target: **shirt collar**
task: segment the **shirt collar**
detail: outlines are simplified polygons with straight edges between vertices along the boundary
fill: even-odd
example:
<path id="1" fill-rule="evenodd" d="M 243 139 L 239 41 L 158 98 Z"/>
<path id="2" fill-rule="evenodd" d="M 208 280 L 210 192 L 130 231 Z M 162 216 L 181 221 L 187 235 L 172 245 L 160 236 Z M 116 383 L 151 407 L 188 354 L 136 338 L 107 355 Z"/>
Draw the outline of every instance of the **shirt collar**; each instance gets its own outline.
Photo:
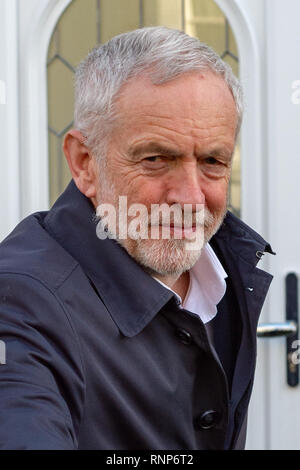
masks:
<path id="1" fill-rule="evenodd" d="M 123 334 L 130 337 L 135 335 L 142 331 L 145 327 L 174 295 L 159 284 L 138 265 L 135 261 L 116 241 L 108 239 L 100 240 L 96 234 L 95 210 L 91 203 L 77 188 L 73 180 L 49 212 L 44 221 L 44 225 L 46 229 L 80 265 L 87 276 L 93 284 L 115 323 Z"/>
<path id="2" fill-rule="evenodd" d="M 226 284 L 225 280 L 227 274 L 218 258 L 208 242 L 203 248 L 199 259 L 190 271 L 190 284 L 185 298 L 183 303 L 180 296 L 158 279 L 154 277 L 161 285 L 173 292 L 177 299 L 178 303 L 181 307 L 194 313 L 199 316 L 204 323 L 206 323 L 213 319 L 217 312 L 217 306 L 225 294 L 226 290 Z"/>

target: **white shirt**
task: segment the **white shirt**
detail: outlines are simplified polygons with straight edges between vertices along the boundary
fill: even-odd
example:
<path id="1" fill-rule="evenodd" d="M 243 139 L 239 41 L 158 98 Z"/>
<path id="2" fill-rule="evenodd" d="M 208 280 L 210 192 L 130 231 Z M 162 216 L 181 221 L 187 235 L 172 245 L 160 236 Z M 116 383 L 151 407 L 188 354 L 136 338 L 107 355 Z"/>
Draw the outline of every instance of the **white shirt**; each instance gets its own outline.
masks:
<path id="1" fill-rule="evenodd" d="M 199 316 L 205 324 L 215 317 L 217 313 L 217 305 L 221 300 L 225 294 L 226 290 L 226 285 L 225 278 L 228 276 L 211 246 L 207 243 L 203 248 L 199 259 L 189 272 L 190 277 L 189 287 L 183 303 L 180 296 L 158 279 L 154 277 L 154 279 L 174 293 L 178 300 L 179 306 Z"/>

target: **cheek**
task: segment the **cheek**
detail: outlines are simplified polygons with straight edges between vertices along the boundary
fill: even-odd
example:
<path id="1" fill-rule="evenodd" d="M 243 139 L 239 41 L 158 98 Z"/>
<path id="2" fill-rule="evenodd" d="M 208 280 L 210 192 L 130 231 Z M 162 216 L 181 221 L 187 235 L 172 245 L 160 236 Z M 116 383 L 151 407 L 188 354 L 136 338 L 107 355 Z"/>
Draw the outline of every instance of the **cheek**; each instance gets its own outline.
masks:
<path id="1" fill-rule="evenodd" d="M 128 201 L 132 203 L 140 203 L 144 204 L 148 206 L 151 204 L 159 203 L 162 201 L 164 192 L 164 185 L 162 185 L 160 181 L 153 178 L 149 181 L 148 179 L 141 176 L 138 176 L 131 179 L 127 179 L 126 185 L 124 188 L 124 194 L 128 196 Z"/>
<path id="2" fill-rule="evenodd" d="M 226 206 L 227 202 L 228 184 L 223 184 L 221 185 L 215 185 L 205 191 L 205 198 L 208 209 L 212 211 L 213 212 L 218 212 L 219 210 L 223 210 Z"/>

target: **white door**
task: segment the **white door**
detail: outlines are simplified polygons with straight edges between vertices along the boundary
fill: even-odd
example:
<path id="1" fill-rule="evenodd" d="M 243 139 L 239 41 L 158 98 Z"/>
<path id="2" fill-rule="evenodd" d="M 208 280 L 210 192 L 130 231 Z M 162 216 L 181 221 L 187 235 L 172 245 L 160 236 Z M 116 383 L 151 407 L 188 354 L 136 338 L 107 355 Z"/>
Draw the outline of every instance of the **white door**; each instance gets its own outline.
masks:
<path id="1" fill-rule="evenodd" d="M 300 51 L 300 34 L 298 21 L 300 16 L 300 2 L 296 0 L 257 0 L 238 0 L 234 1 L 217 1 L 224 9 L 233 11 L 231 23 L 240 46 L 241 78 L 245 88 L 246 113 L 242 137 L 242 191 L 243 197 L 242 218 L 264 235 L 278 254 L 274 257 L 267 255 L 260 266 L 273 273 L 274 279 L 261 317 L 260 322 L 286 322 L 286 295 L 285 278 L 291 272 L 298 277 L 300 270 L 300 252 L 298 241 L 300 222 L 298 214 L 300 198 L 299 186 L 300 164 L 300 62 L 297 58 Z M 286 339 L 282 337 L 272 338 L 259 338 L 256 379 L 250 408 L 247 449 L 300 449 L 300 385 L 292 387 L 287 383 Z M 300 295 L 289 293 L 288 300 L 294 302 L 294 310 Z M 299 346 L 294 349 L 293 362 L 299 361 Z M 295 373 L 297 364 L 292 364 Z"/>
<path id="2" fill-rule="evenodd" d="M 300 229 L 299 205 L 300 201 L 300 60 L 300 32 L 299 28 L 300 4 L 299 0 L 228 0 L 216 0 L 229 17 L 240 48 L 241 76 L 245 91 L 246 112 L 242 137 L 242 218 L 260 232 L 271 244 L 276 256 L 266 255 L 259 266 L 275 275 L 259 322 L 285 323 L 286 319 L 286 300 L 294 303 L 288 307 L 296 310 L 299 293 L 290 292 L 286 298 L 286 275 L 294 273 L 293 282 L 298 277 L 300 270 L 300 250 L 298 240 Z M 290 386 L 287 382 L 287 365 L 286 338 L 281 336 L 274 338 L 258 338 L 258 352 L 256 378 L 250 407 L 247 444 L 247 449 L 300 449 L 300 385 Z M 299 361 L 299 346 L 296 342 L 290 358 Z M 291 370 L 297 373 L 297 364 L 291 364 Z"/>
<path id="3" fill-rule="evenodd" d="M 300 255 L 297 240 L 300 229 L 299 215 L 300 135 L 300 36 L 299 24 L 300 12 L 300 0 L 215 0 L 227 17 L 235 34 L 239 50 L 240 66 L 240 76 L 245 89 L 246 110 L 241 139 L 242 171 L 242 218 L 267 239 L 277 253 L 276 258 L 266 254 L 260 265 L 275 275 L 260 322 L 285 322 L 285 277 L 289 272 L 300 273 Z M 57 21 L 70 0 L 0 0 L 0 82 L 6 82 L 6 102 L 0 105 L 1 178 L 0 197 L 0 238 L 9 232 L 17 220 L 34 211 L 46 209 L 49 203 L 48 189 L 46 57 L 51 34 Z M 250 409 L 247 445 L 247 449 L 300 449 L 300 386 L 290 387 L 286 381 L 286 361 L 285 338 L 258 339 L 258 356 L 256 378 Z"/>
<path id="4" fill-rule="evenodd" d="M 261 321 L 272 322 L 284 322 L 286 318 L 286 300 L 295 303 L 292 307 L 295 311 L 299 294 L 289 293 L 286 299 L 285 279 L 288 273 L 295 273 L 298 277 L 300 270 L 300 249 L 299 245 L 300 221 L 299 213 L 300 193 L 299 179 L 300 173 L 300 59 L 300 32 L 299 28 L 300 4 L 298 0 L 267 0 L 262 3 L 259 22 L 263 20 L 264 32 L 260 39 L 258 51 L 262 65 L 261 96 L 262 148 L 262 198 L 260 202 L 262 209 L 262 229 L 277 255 L 265 260 L 265 266 L 275 275 Z M 258 365 L 254 393 L 250 409 L 248 449 L 300 449 L 300 385 L 292 387 L 287 384 L 286 371 L 286 339 L 282 337 L 266 339 L 258 338 Z M 252 194 L 250 190 L 245 196 L 251 205 Z M 248 182 L 255 188 L 255 179 Z M 299 359 L 296 348 L 294 358 Z M 244 179 L 249 177 L 244 171 Z M 251 75 L 251 69 L 246 72 Z"/>

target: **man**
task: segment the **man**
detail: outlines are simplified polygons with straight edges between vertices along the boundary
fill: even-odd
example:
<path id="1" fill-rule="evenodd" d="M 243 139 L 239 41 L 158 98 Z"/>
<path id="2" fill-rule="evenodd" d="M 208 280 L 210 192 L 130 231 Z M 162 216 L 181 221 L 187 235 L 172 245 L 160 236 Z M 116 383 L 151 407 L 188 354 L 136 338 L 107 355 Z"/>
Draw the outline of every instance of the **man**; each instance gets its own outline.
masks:
<path id="1" fill-rule="evenodd" d="M 230 68 L 207 46 L 179 31 L 160 27 L 142 29 L 118 36 L 92 52 L 78 68 L 76 79 L 75 128 L 67 133 L 63 147 L 74 180 L 49 212 L 38 213 L 26 218 L 0 246 L 0 293 L 1 337 L 6 346 L 6 363 L 0 367 L 0 446 L 5 449 L 236 449 L 244 447 L 247 409 L 254 377 L 257 321 L 272 276 L 255 268 L 261 254 L 273 251 L 260 236 L 226 210 L 226 204 L 233 152 L 241 121 L 242 108 L 240 87 Z M 151 211 L 158 208 L 155 219 Z"/>

